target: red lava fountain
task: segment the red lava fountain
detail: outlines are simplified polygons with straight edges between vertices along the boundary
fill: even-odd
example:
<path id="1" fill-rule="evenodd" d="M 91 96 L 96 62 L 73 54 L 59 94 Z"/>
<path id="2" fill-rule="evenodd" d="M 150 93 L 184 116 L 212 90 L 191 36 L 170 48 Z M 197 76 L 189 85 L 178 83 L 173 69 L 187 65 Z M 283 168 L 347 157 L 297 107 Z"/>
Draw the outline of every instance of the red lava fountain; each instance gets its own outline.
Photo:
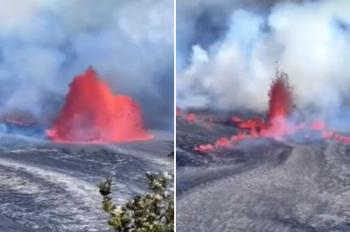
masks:
<path id="1" fill-rule="evenodd" d="M 264 135 L 270 137 L 279 138 L 284 135 L 295 130 L 289 126 L 287 122 L 287 119 L 292 110 L 293 104 L 293 99 L 292 95 L 288 81 L 288 75 L 285 73 L 280 73 L 276 72 L 276 79 L 272 82 L 268 96 L 269 96 L 269 104 L 266 121 L 261 132 Z"/>
<path id="2" fill-rule="evenodd" d="M 270 90 L 268 94 L 269 98 L 269 105 L 266 119 L 265 120 L 258 118 L 243 120 L 235 116 L 230 119 L 238 129 L 249 130 L 249 136 L 256 136 L 271 137 L 277 139 L 289 133 L 294 132 L 295 129 L 294 126 L 288 124 L 288 117 L 292 111 L 293 105 L 293 98 L 290 87 L 288 81 L 288 77 L 286 73 L 278 73 L 277 71 L 276 76 L 271 85 Z"/>
<path id="3" fill-rule="evenodd" d="M 49 139 L 55 142 L 99 143 L 112 142 L 126 142 L 140 140 L 147 140 L 153 137 L 143 128 L 143 123 L 139 106 L 128 96 L 118 95 L 114 95 L 106 84 L 99 79 L 94 69 L 90 67 L 81 75 L 76 76 L 74 80 L 71 82 L 69 91 L 66 97 L 65 102 L 49 130 L 47 130 L 47 135 Z"/>
<path id="4" fill-rule="evenodd" d="M 292 101 L 293 103 L 291 92 L 289 87 L 287 74 L 283 73 L 282 72 L 280 77 L 279 75 L 273 82 L 270 89 L 269 96 L 269 106 L 267 115 L 267 119 L 270 124 L 275 118 L 286 118 L 291 111 L 292 107 Z"/>

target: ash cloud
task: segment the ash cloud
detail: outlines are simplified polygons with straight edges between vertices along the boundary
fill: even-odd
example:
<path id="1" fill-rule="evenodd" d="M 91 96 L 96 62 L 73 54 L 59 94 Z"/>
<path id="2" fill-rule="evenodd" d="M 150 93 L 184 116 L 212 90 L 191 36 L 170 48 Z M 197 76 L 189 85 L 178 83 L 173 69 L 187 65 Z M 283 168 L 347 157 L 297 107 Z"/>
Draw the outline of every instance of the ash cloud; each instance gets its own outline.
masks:
<path id="1" fill-rule="evenodd" d="M 173 101 L 173 2 L 165 0 L 139 0 L 121 1 L 107 0 L 103 1 L 89 0 L 53 0 L 49 1 L 39 0 L 0 0 L 0 97 L 1 115 L 13 111 L 31 112 L 38 120 L 48 121 L 59 109 L 68 89 L 68 85 L 75 75 L 82 73 L 90 64 L 95 68 L 103 80 L 107 82 L 116 93 L 131 95 L 141 105 L 147 127 L 172 129 Z"/>
<path id="2" fill-rule="evenodd" d="M 178 0 L 178 39 L 177 43 L 178 51 L 178 59 L 177 100 L 180 107 L 231 109 L 243 108 L 259 111 L 266 111 L 268 99 L 267 95 L 271 81 L 274 76 L 277 60 L 279 68 L 288 73 L 296 104 L 300 108 L 313 108 L 323 117 L 331 117 L 347 110 L 350 94 L 350 2 L 346 0 L 322 1 L 215 1 L 204 0 L 192 1 L 191 4 L 183 0 Z"/>

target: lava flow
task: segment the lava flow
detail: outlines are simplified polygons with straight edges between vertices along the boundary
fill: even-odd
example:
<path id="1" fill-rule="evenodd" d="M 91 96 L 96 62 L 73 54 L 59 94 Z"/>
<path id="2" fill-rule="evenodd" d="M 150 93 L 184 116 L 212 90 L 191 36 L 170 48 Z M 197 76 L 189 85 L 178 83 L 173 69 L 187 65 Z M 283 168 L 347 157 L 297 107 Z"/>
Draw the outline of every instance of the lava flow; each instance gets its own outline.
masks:
<path id="1" fill-rule="evenodd" d="M 209 117 L 201 118 L 203 117 L 198 117 L 198 115 L 193 112 L 186 112 L 177 107 L 176 110 L 176 117 L 183 119 L 185 121 L 190 124 L 195 124 L 207 129 L 210 129 L 212 125 L 213 121 L 213 119 Z"/>
<path id="2" fill-rule="evenodd" d="M 3 113 L 0 117 L 0 123 L 2 123 L 14 125 L 21 127 L 28 127 L 33 125 L 36 124 L 36 121 L 32 114 L 28 113 L 30 112 L 15 111 L 11 111 L 4 114 Z"/>
<path id="3" fill-rule="evenodd" d="M 197 123 L 199 120 L 196 115 L 197 114 L 192 113 L 188 113 L 183 111 L 179 108 L 177 106 L 176 111 L 176 116 L 178 117 L 182 117 L 189 123 Z"/>
<path id="4" fill-rule="evenodd" d="M 233 116 L 230 121 L 233 123 L 236 128 L 240 129 L 239 133 L 228 138 L 226 137 L 221 137 L 212 144 L 202 144 L 194 147 L 194 150 L 203 153 L 209 153 L 221 149 L 230 148 L 241 141 L 257 138 L 271 138 L 277 140 L 282 140 L 289 135 L 293 135 L 296 131 L 301 129 L 312 132 L 317 132 L 321 138 L 335 140 L 344 143 L 350 143 L 350 136 L 337 134 L 329 130 L 322 121 L 316 120 L 309 125 L 302 123 L 296 123 L 289 119 L 294 107 L 292 92 L 288 82 L 288 77 L 286 73 L 281 73 L 277 72 L 275 80 L 272 82 L 268 96 L 269 96 L 269 105 L 266 119 L 257 118 L 244 120 L 237 116 Z M 309 135 L 305 133 L 305 138 L 309 137 Z"/>
<path id="5" fill-rule="evenodd" d="M 54 142 L 100 143 L 111 142 L 124 142 L 140 140 L 147 140 L 153 137 L 145 131 L 143 124 L 140 108 L 129 96 L 119 95 L 114 95 L 106 84 L 99 79 L 94 69 L 89 67 L 84 74 L 78 76 L 71 82 L 69 91 L 66 97 L 64 105 L 59 112 L 50 129 L 47 130 L 47 137 Z"/>

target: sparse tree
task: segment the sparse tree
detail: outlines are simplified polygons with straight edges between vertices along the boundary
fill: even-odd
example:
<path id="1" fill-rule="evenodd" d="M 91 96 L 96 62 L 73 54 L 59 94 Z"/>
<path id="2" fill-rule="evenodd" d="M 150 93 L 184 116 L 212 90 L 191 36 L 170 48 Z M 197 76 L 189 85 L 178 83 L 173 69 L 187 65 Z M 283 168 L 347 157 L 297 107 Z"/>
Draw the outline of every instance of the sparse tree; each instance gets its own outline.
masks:
<path id="1" fill-rule="evenodd" d="M 112 179 L 108 178 L 103 182 L 98 185 L 100 193 L 103 196 L 102 207 L 105 212 L 109 214 L 108 224 L 117 232 L 174 232 L 174 196 L 173 191 L 169 191 L 169 184 L 172 179 L 172 175 L 164 174 L 166 175 L 146 173 L 145 175 L 149 186 L 149 193 L 131 198 L 125 205 L 117 205 L 112 202 L 111 193 Z"/>

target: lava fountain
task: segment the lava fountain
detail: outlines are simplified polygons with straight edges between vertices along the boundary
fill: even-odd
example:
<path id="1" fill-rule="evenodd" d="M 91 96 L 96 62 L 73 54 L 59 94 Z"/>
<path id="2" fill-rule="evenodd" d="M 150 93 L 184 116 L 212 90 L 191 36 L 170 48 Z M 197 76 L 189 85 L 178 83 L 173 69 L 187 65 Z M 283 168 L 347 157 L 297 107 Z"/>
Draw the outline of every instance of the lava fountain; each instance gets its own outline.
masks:
<path id="1" fill-rule="evenodd" d="M 266 120 L 261 131 L 261 134 L 268 137 L 280 138 L 282 136 L 289 133 L 293 133 L 295 129 L 294 126 L 288 124 L 288 117 L 292 111 L 293 105 L 293 99 L 291 89 L 289 85 L 288 79 L 288 75 L 284 72 L 280 73 L 277 70 L 276 75 L 276 79 L 272 82 L 268 96 L 269 96 L 269 105 Z"/>
<path id="2" fill-rule="evenodd" d="M 98 78 L 96 71 L 90 66 L 84 73 L 75 77 L 71 84 L 64 103 L 56 118 L 52 124 L 51 128 L 46 131 L 47 137 L 54 142 L 100 143 L 111 142 L 127 142 L 141 140 L 147 140 L 152 139 L 152 135 L 148 134 L 144 128 L 140 108 L 129 96 L 119 95 L 114 95 L 106 84 Z"/>
<path id="3" fill-rule="evenodd" d="M 267 117 L 264 119 L 257 118 L 245 120 L 243 120 L 236 116 L 232 117 L 231 120 L 237 128 L 244 130 L 249 130 L 249 137 L 257 136 L 268 137 L 279 139 L 285 135 L 292 133 L 298 128 L 296 125 L 288 123 L 288 119 L 293 109 L 293 98 L 290 86 L 288 80 L 288 75 L 282 71 L 282 73 L 276 72 L 276 78 L 273 80 L 268 94 L 269 98 L 269 104 L 267 113 Z M 240 134 L 239 137 L 243 137 Z"/>
<path id="4" fill-rule="evenodd" d="M 272 84 L 268 96 L 269 94 L 269 106 L 267 115 L 267 119 L 270 124 L 274 119 L 279 117 L 286 118 L 291 111 L 293 106 L 293 102 L 292 95 L 290 89 L 289 83 L 288 82 L 288 78 L 287 74 L 282 72 L 281 74 L 276 74 L 277 78 L 274 80 Z"/>

